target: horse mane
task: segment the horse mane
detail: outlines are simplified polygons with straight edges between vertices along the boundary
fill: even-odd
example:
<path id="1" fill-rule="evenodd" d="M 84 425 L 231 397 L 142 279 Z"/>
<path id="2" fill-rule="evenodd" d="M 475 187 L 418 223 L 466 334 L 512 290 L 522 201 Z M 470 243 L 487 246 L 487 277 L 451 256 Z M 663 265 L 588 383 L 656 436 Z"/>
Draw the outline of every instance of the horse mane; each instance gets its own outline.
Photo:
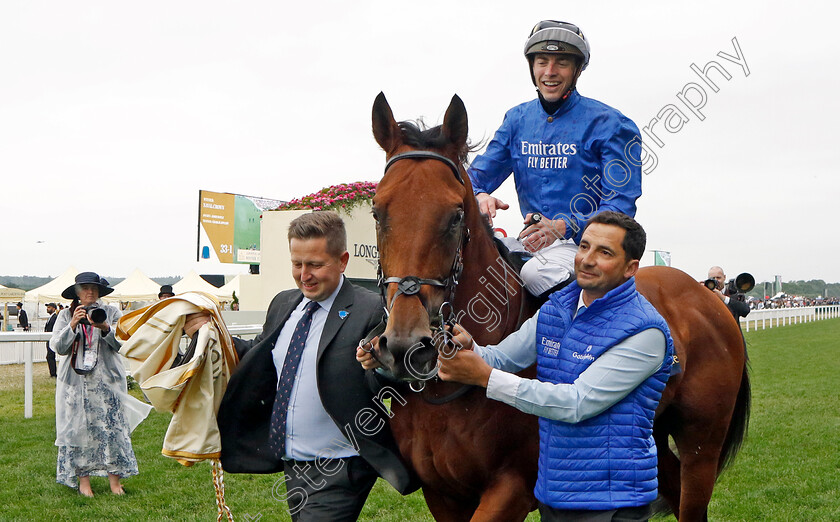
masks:
<path id="1" fill-rule="evenodd" d="M 412 147 L 423 150 L 435 149 L 440 150 L 450 143 L 442 134 L 440 125 L 429 128 L 421 118 L 414 121 L 403 121 L 398 123 L 401 130 L 402 139 L 403 143 Z M 489 215 L 481 213 L 480 217 L 487 236 L 491 238 L 497 249 L 502 256 L 513 267 L 521 268 L 522 261 L 517 262 L 505 246 L 495 236 L 493 226 Z M 468 164 L 468 155 L 479 150 L 483 145 L 483 141 L 473 145 L 468 138 L 461 150 L 457 151 L 459 162 L 463 165 Z"/>
<path id="2" fill-rule="evenodd" d="M 401 130 L 402 138 L 403 143 L 412 147 L 425 150 L 432 149 L 442 150 L 448 143 L 447 139 L 442 135 L 441 129 L 441 125 L 429 128 L 421 118 L 415 121 L 403 121 L 398 123 Z M 468 163 L 468 155 L 479 150 L 483 143 L 473 144 L 468 140 L 461 149 L 457 152 L 460 163 L 464 165 Z M 486 232 L 489 237 L 493 238 L 498 247 L 502 244 L 495 239 L 493 227 L 490 218 L 487 214 L 481 214 L 481 219 Z M 506 251 L 507 249 L 503 247 L 499 251 Z"/>
<path id="3" fill-rule="evenodd" d="M 412 147 L 423 150 L 440 150 L 449 144 L 449 140 L 441 133 L 442 125 L 429 128 L 421 118 L 415 121 L 403 121 L 398 123 L 401 130 L 403 143 Z M 481 144 L 473 145 L 468 139 L 461 150 L 457 151 L 457 158 L 462 165 L 467 164 L 469 154 L 475 152 L 479 149 Z"/>

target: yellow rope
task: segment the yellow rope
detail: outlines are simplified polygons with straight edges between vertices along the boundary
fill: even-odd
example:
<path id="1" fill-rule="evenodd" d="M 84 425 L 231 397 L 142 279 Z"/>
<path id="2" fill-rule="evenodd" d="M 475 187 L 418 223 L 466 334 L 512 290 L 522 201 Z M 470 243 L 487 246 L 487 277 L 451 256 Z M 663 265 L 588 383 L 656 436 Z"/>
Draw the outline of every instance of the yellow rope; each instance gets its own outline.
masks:
<path id="1" fill-rule="evenodd" d="M 211 459 L 213 480 L 218 511 L 217 521 L 222 522 L 223 517 L 230 522 L 234 520 L 231 512 L 228 506 L 226 505 L 224 495 L 224 473 L 220 461 L 216 459 Z"/>

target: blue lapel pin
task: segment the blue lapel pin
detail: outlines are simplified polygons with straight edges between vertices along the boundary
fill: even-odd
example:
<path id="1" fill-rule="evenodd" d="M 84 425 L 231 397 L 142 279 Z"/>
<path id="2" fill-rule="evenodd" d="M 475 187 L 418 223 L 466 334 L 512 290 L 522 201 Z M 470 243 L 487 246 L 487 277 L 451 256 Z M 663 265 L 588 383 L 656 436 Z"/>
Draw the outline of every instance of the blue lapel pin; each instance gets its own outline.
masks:
<path id="1" fill-rule="evenodd" d="M 340 310 L 338 313 L 338 315 L 342 320 L 346 318 L 349 313 L 348 311 L 344 310 Z"/>

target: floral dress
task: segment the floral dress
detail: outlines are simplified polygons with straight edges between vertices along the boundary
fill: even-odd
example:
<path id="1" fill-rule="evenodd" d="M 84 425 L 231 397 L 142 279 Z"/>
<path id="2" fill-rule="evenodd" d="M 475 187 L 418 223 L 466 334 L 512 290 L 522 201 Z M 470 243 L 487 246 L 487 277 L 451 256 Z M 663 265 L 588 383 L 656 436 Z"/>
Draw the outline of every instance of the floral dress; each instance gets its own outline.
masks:
<path id="1" fill-rule="evenodd" d="M 121 344 L 113 337 L 116 322 L 120 315 L 118 308 L 98 302 L 99 307 L 106 310 L 111 331 L 103 338 L 99 329 L 79 324 L 74 332 L 69 325 L 71 316 L 68 308 L 58 315 L 50 344 L 59 356 L 56 392 L 56 410 L 57 482 L 74 488 L 78 486 L 78 477 L 116 475 L 123 478 L 138 474 L 138 465 L 132 448 L 130 436 L 132 429 L 149 413 L 150 407 L 128 395 L 124 368 L 118 353 Z M 79 374 L 72 368 L 71 355 L 74 339 L 85 337 L 96 363 L 88 374 Z"/>

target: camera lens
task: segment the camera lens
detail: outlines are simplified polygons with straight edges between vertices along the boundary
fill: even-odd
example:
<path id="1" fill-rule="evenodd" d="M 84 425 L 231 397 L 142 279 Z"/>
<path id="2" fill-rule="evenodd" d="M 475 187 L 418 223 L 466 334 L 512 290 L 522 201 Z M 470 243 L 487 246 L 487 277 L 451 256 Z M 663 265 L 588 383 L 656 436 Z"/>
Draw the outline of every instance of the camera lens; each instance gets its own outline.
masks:
<path id="1" fill-rule="evenodd" d="M 100 308 L 95 308 L 88 311 L 89 317 L 93 323 L 103 323 L 107 318 L 107 314 L 105 310 Z"/>

